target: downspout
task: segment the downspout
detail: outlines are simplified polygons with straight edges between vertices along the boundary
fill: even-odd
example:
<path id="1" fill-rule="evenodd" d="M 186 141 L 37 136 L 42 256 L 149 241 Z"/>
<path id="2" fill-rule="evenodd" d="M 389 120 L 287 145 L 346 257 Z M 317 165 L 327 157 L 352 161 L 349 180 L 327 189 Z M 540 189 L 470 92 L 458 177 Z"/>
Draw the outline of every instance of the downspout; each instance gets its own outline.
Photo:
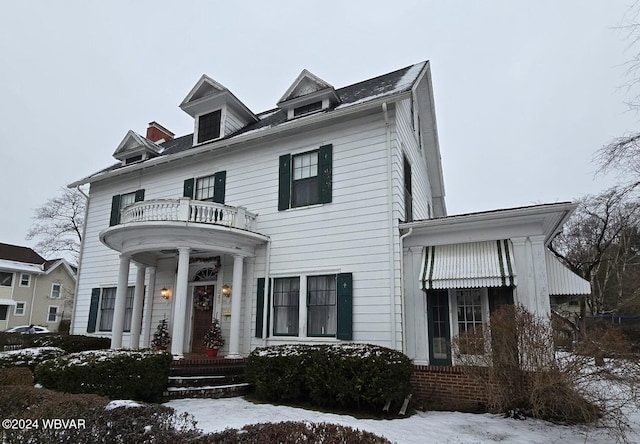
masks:
<path id="1" fill-rule="evenodd" d="M 396 336 L 397 329 L 396 324 L 395 286 L 395 267 L 394 258 L 395 254 L 394 241 L 393 201 L 392 184 L 392 171 L 391 131 L 387 106 L 387 102 L 382 102 L 382 110 L 384 115 L 386 130 L 387 171 L 387 198 L 389 233 L 389 285 L 391 332 L 391 348 L 395 350 L 397 345 Z"/>
<path id="2" fill-rule="evenodd" d="M 401 298 L 401 309 L 402 327 L 401 331 L 402 337 L 402 352 L 407 355 L 406 334 L 406 326 L 405 299 L 404 276 L 404 256 L 403 243 L 404 239 L 412 234 L 414 228 L 410 227 L 408 232 L 400 236 L 399 240 L 401 256 L 400 265 L 400 278 L 401 286 L 400 284 Z"/>
<path id="3" fill-rule="evenodd" d="M 77 307 L 79 284 L 80 272 L 84 247 L 85 240 L 86 236 L 86 230 L 88 213 L 90 200 L 88 195 L 78 186 L 75 188 L 84 196 L 86 200 L 85 207 L 85 211 L 83 223 L 82 237 L 80 245 L 80 250 L 78 258 L 78 263 L 76 267 L 75 280 L 76 280 L 75 284 L 73 300 L 73 308 L 70 323 L 70 327 L 69 334 L 79 334 L 75 332 L 74 325 Z"/>
<path id="4" fill-rule="evenodd" d="M 268 317 L 269 319 L 270 304 L 268 304 L 270 289 L 270 283 L 269 279 L 270 269 L 271 240 L 270 238 L 267 242 L 265 264 L 265 278 L 263 298 L 263 316 L 262 329 L 263 327 L 262 336 L 262 342 L 263 346 L 267 346 L 267 340 L 269 332 L 267 327 Z"/>

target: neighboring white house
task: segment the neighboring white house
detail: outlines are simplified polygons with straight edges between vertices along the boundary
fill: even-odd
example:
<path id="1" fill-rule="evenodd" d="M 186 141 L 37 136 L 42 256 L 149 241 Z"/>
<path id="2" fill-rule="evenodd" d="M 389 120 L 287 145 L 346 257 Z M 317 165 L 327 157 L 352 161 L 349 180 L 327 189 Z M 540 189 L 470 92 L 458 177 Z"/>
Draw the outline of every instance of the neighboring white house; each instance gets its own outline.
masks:
<path id="1" fill-rule="evenodd" d="M 46 260 L 30 248 L 8 244 L 0 243 L 0 331 L 13 327 L 32 324 L 46 327 L 52 331 L 57 331 L 61 320 L 71 318 L 76 280 L 76 270 L 63 259 Z"/>
<path id="2" fill-rule="evenodd" d="M 72 332 L 112 337 L 112 348 L 145 347 L 160 319 L 168 318 L 172 338 L 171 351 L 177 359 L 186 353 L 203 351 L 201 339 L 213 316 L 221 320 L 227 357 L 246 356 L 254 347 L 288 343 L 337 343 L 347 341 L 372 343 L 404 351 L 418 364 L 452 364 L 448 345 L 451 335 L 487 320 L 494 303 L 521 303 L 538 313 L 549 314 L 549 295 L 555 292 L 588 292 L 588 285 L 557 264 L 544 248 L 575 207 L 568 203 L 447 217 L 429 62 L 424 62 L 338 89 L 304 69 L 271 110 L 255 114 L 224 86 L 203 75 L 179 106 L 194 119 L 194 133 L 179 138 L 153 121 L 144 137 L 130 130 L 113 153 L 118 163 L 68 186 L 90 185 Z M 554 288 L 556 276 L 570 280 Z M 467 261 L 465 266 L 444 257 Z"/>

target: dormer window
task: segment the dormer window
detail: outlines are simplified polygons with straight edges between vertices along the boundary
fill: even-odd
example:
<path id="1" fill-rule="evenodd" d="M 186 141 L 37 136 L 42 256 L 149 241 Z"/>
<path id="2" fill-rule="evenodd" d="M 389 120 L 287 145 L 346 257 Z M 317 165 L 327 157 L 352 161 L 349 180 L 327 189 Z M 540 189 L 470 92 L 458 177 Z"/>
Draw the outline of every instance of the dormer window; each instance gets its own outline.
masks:
<path id="1" fill-rule="evenodd" d="M 340 103 L 340 99 L 337 94 L 333 86 L 306 70 L 303 70 L 279 101 L 277 105 L 281 110 L 285 111 L 289 120 L 328 109 Z"/>
<path id="2" fill-rule="evenodd" d="M 201 143 L 219 138 L 221 133 L 220 129 L 221 127 L 221 117 L 222 113 L 220 109 L 200 116 L 198 117 L 197 143 Z"/>
<path id="3" fill-rule="evenodd" d="M 294 108 L 293 113 L 294 117 L 296 117 L 312 113 L 318 111 L 322 110 L 322 101 L 318 101 L 312 103 Z"/>

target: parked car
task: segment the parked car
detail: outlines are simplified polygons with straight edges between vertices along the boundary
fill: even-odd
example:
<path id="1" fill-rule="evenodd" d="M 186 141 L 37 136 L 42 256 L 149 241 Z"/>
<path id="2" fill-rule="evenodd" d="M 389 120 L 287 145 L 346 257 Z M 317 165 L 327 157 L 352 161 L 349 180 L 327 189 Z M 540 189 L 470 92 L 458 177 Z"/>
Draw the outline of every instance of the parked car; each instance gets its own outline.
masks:
<path id="1" fill-rule="evenodd" d="M 18 326 L 5 330 L 5 332 L 10 333 L 19 333 L 28 334 L 30 328 L 33 328 L 33 333 L 37 334 L 50 333 L 49 329 L 45 327 L 39 326 L 33 325 L 35 326 L 26 325 L 22 325 L 24 326 Z"/>

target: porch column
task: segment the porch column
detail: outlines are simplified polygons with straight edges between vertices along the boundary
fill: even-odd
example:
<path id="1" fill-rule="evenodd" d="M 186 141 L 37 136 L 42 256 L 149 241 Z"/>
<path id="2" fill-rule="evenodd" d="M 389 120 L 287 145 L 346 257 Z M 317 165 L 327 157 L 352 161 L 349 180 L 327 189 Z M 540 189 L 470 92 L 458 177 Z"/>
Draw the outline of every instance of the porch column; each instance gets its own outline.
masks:
<path id="1" fill-rule="evenodd" d="M 188 274 L 190 249 L 187 247 L 182 247 L 178 249 L 178 264 L 176 288 L 174 299 L 174 306 L 173 323 L 171 345 L 171 352 L 175 359 L 179 359 L 183 357 L 184 345 L 184 335 L 186 327 L 186 321 L 188 281 Z"/>
<path id="2" fill-rule="evenodd" d="M 242 357 L 239 350 L 240 330 L 240 318 L 242 291 L 243 261 L 244 257 L 240 255 L 234 255 L 232 290 L 230 334 L 229 343 L 229 351 L 226 358 L 233 359 L 240 358 Z"/>
<path id="3" fill-rule="evenodd" d="M 130 349 L 138 349 L 140 345 L 140 335 L 142 324 L 142 314 L 144 298 L 144 284 L 146 271 L 146 267 L 142 265 L 137 265 L 137 270 L 135 287 L 133 308 L 132 312 L 130 340 Z"/>
<path id="4" fill-rule="evenodd" d="M 126 300 L 127 296 L 130 260 L 130 256 L 121 254 L 119 268 L 118 281 L 113 315 L 112 330 L 111 349 L 121 349 L 124 324 L 124 319 L 126 308 Z"/>
<path id="5" fill-rule="evenodd" d="M 144 300 L 143 321 L 142 335 L 141 340 L 141 347 L 145 348 L 149 347 L 151 332 L 151 321 L 153 305 L 153 300 L 155 292 L 155 285 L 156 267 L 149 267 L 149 282 Z"/>

